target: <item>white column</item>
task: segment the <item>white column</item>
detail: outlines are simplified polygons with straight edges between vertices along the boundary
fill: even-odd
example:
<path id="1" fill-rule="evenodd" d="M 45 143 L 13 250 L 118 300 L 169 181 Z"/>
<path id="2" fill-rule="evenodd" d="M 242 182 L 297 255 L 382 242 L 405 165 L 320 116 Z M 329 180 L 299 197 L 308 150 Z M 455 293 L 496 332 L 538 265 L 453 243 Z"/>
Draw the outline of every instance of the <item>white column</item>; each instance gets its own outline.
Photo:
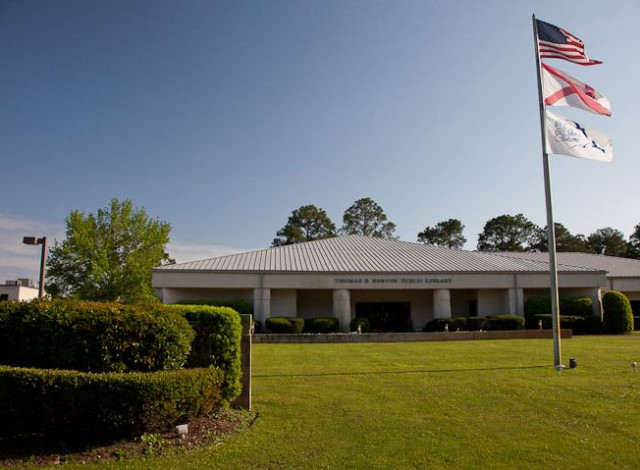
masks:
<path id="1" fill-rule="evenodd" d="M 263 327 L 266 319 L 270 318 L 271 296 L 271 290 L 268 288 L 255 288 L 254 291 L 253 296 L 254 314 L 255 320 L 261 322 Z"/>
<path id="2" fill-rule="evenodd" d="M 439 289 L 433 291 L 433 304 L 434 318 L 451 318 L 451 310 L 450 293 L 449 289 Z"/>
<path id="3" fill-rule="evenodd" d="M 514 315 L 524 317 L 524 310 L 523 289 L 517 288 L 508 289 L 508 313 Z"/>
<path id="4" fill-rule="evenodd" d="M 333 316 L 339 320 L 341 331 L 348 332 L 350 327 L 351 315 L 350 295 L 350 291 L 345 289 L 338 289 L 333 291 Z"/>

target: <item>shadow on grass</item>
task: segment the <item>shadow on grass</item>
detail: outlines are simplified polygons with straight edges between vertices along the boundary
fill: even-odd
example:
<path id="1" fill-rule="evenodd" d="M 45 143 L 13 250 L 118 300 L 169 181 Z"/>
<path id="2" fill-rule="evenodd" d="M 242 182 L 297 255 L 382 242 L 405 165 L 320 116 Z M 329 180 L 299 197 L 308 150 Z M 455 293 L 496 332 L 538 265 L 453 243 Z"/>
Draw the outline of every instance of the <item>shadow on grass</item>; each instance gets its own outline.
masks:
<path id="1" fill-rule="evenodd" d="M 284 374 L 252 374 L 252 378 L 267 378 L 290 377 L 312 377 L 335 376 L 348 376 L 371 375 L 396 374 L 452 373 L 459 372 L 491 371 L 504 370 L 522 370 L 544 368 L 553 368 L 553 364 L 546 364 L 542 365 L 520 366 L 503 366 L 476 368 L 444 369 L 399 370 L 378 371 L 356 372 L 338 372 L 316 373 Z"/>

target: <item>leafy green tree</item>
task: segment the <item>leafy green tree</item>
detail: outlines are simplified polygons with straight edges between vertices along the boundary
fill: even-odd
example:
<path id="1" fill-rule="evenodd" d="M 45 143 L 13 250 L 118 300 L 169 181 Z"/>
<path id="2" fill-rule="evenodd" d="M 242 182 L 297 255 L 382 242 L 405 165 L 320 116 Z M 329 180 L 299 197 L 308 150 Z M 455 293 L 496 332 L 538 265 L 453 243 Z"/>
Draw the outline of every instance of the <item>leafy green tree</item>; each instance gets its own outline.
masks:
<path id="1" fill-rule="evenodd" d="M 277 237 L 272 242 L 272 246 L 279 246 L 321 239 L 328 238 L 336 236 L 336 228 L 334 224 L 323 209 L 319 209 L 314 205 L 305 205 L 293 211 L 286 225 L 277 232 Z"/>
<path id="2" fill-rule="evenodd" d="M 418 233 L 418 242 L 432 245 L 443 246 L 460 249 L 467 241 L 463 234 L 464 226 L 460 220 L 456 219 L 447 219 L 449 220 L 439 222 L 433 227 L 427 226 L 422 232 Z"/>
<path id="3" fill-rule="evenodd" d="M 630 237 L 627 246 L 627 256 L 631 258 L 640 259 L 640 224 L 635 226 L 634 231 Z"/>
<path id="4" fill-rule="evenodd" d="M 164 249 L 169 240 L 170 224 L 149 218 L 143 209 L 135 208 L 130 200 L 120 201 L 114 198 L 107 207 L 87 215 L 74 209 L 66 219 L 66 238 L 61 243 L 57 242 L 51 248 L 47 263 L 47 290 L 51 295 L 90 300 L 120 300 L 131 302 L 154 298 L 151 283 L 151 267 L 174 263 Z"/>
<path id="5" fill-rule="evenodd" d="M 542 234 L 542 230 L 535 224 L 521 214 L 513 215 L 502 215 L 492 219 L 487 222 L 484 227 L 483 232 L 479 234 L 477 249 L 480 251 L 514 251 L 519 252 L 534 251 L 538 251 L 541 242 Z"/>
<path id="6" fill-rule="evenodd" d="M 624 239 L 623 233 L 610 227 L 599 229 L 588 236 L 587 240 L 587 244 L 589 248 L 593 253 L 611 256 L 625 257 L 627 253 L 627 243 Z"/>
<path id="7" fill-rule="evenodd" d="M 569 230 L 560 223 L 554 223 L 555 228 L 556 248 L 556 252 L 589 252 L 590 250 L 587 244 L 587 241 L 584 235 L 580 234 L 575 235 L 571 234 Z M 541 237 L 541 241 L 539 247 L 539 251 L 548 252 L 548 246 L 547 227 L 545 227 L 542 232 Z"/>
<path id="8" fill-rule="evenodd" d="M 345 210 L 343 217 L 343 225 L 340 231 L 344 234 L 356 234 L 380 238 L 393 239 L 398 239 L 394 234 L 396 228 L 395 224 L 387 220 L 387 217 L 382 208 L 372 199 L 367 197 L 358 200 L 351 206 Z"/>

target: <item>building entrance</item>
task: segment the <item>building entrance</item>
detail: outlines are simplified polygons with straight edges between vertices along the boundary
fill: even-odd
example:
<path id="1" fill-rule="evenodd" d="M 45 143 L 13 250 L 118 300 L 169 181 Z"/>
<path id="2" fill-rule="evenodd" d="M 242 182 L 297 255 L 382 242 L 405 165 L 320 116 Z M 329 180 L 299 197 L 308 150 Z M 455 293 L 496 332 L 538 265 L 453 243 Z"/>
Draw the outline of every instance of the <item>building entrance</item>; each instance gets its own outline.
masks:
<path id="1" fill-rule="evenodd" d="M 412 327 L 410 302 L 357 302 L 355 306 L 356 318 L 365 318 L 369 320 L 372 332 L 397 332 L 412 331 Z"/>

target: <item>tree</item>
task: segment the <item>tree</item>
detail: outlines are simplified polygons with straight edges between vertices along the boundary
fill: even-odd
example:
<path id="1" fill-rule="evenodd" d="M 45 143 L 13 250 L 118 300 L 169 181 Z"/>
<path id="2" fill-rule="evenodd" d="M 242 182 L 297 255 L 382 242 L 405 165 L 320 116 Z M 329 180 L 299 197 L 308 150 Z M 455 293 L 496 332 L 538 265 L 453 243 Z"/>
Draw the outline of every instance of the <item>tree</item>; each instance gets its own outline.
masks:
<path id="1" fill-rule="evenodd" d="M 434 245 L 460 249 L 467 240 L 463 235 L 464 226 L 460 220 L 456 219 L 451 219 L 439 222 L 433 227 L 427 226 L 422 232 L 418 233 L 418 242 Z"/>
<path id="2" fill-rule="evenodd" d="M 554 223 L 555 228 L 556 248 L 556 252 L 589 252 L 590 250 L 587 244 L 587 241 L 584 235 L 580 234 L 575 235 L 571 234 L 569 230 L 560 223 Z M 540 246 L 538 247 L 540 251 L 547 252 L 548 250 L 547 226 L 542 230 Z"/>
<path id="3" fill-rule="evenodd" d="M 66 219 L 66 238 L 61 243 L 55 242 L 48 257 L 47 290 L 51 295 L 90 300 L 103 300 L 107 301 L 122 300 L 130 302 L 154 298 L 151 283 L 151 267 L 174 263 L 164 249 L 169 241 L 170 224 L 150 219 L 143 209 L 134 208 L 130 199 L 121 202 L 114 198 L 107 207 L 87 215 L 74 209 Z"/>
<path id="4" fill-rule="evenodd" d="M 482 233 L 479 234 L 477 249 L 480 251 L 514 251 L 521 252 L 538 250 L 542 239 L 542 230 L 535 224 L 521 214 L 517 214 L 516 216 L 504 215 L 489 220 L 485 225 Z"/>
<path id="5" fill-rule="evenodd" d="M 614 256 L 625 257 L 627 253 L 627 242 L 625 242 L 623 233 L 610 227 L 606 227 L 597 230 L 588 236 L 587 240 L 587 244 L 589 248 L 593 253 Z"/>
<path id="6" fill-rule="evenodd" d="M 286 225 L 277 232 L 278 238 L 273 239 L 272 246 L 279 246 L 321 239 L 328 238 L 336 236 L 336 228 L 334 224 L 323 209 L 319 209 L 314 205 L 305 205 L 293 211 Z"/>
<path id="7" fill-rule="evenodd" d="M 389 221 L 382 208 L 372 199 L 367 197 L 358 200 L 344 212 L 343 219 L 343 225 L 340 231 L 344 234 L 356 234 L 380 238 L 393 239 L 398 238 L 393 235 L 395 231 L 395 224 Z"/>
<path id="8" fill-rule="evenodd" d="M 627 256 L 631 258 L 640 259 L 640 223 L 634 227 L 634 231 L 630 237 L 627 246 Z"/>

